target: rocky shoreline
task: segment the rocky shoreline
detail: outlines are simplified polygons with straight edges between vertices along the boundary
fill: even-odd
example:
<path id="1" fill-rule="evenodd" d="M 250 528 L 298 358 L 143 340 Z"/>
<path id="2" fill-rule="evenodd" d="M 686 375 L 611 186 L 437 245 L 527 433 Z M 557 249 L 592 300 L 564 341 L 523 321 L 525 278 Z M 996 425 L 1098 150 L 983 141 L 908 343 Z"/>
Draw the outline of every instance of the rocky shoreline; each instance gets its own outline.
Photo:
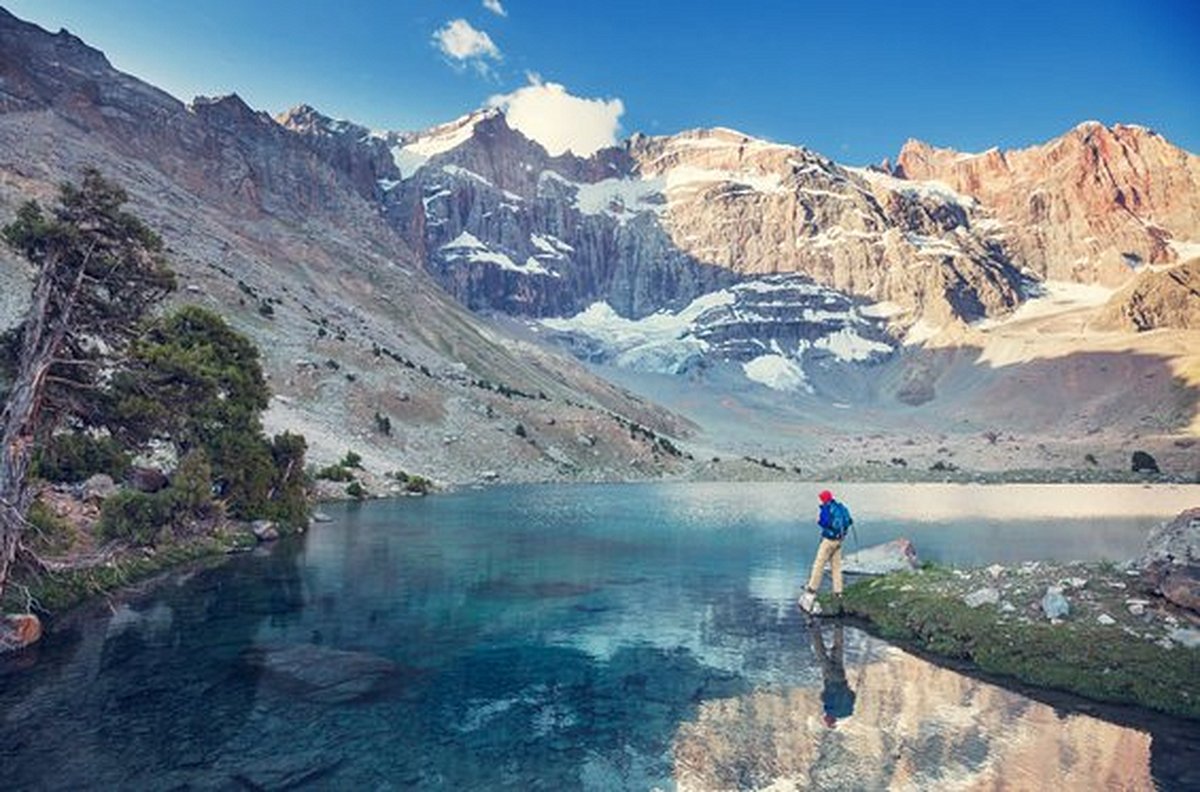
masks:
<path id="1" fill-rule="evenodd" d="M 1200 509 L 1191 509 L 1152 533 L 1145 556 L 1128 564 L 1027 562 L 1019 565 L 961 569 L 930 565 L 859 581 L 845 591 L 845 614 L 865 621 L 868 629 L 887 639 L 949 661 L 968 664 L 985 673 L 1017 680 L 1036 687 L 1068 692 L 1101 702 L 1135 705 L 1177 716 L 1200 719 L 1200 617 L 1195 582 L 1197 538 L 1200 533 Z M 834 605 L 827 596 L 823 603 L 826 611 Z"/>

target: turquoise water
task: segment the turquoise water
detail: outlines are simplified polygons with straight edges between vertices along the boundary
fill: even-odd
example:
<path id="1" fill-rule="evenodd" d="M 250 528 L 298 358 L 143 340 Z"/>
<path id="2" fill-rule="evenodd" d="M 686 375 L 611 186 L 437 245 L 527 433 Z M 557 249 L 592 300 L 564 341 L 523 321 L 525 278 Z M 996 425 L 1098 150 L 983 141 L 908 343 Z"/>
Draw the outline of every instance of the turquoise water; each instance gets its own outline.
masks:
<path id="1" fill-rule="evenodd" d="M 1054 707 L 918 659 L 852 627 L 805 623 L 793 602 L 816 543 L 814 486 L 682 484 L 505 488 L 326 509 L 335 518 L 299 539 L 232 559 L 218 568 L 191 572 L 85 611 L 32 652 L 0 663 L 0 753 L 6 789 L 750 789 L 779 784 L 821 789 L 978 787 L 1004 780 L 1014 788 L 1102 788 L 1115 780 L 1132 789 L 1189 785 L 1200 751 L 1187 724 L 1137 713 L 1084 714 L 1067 698 Z M 854 511 L 863 545 L 905 534 L 925 558 L 952 563 L 1007 563 L 1039 558 L 1122 559 L 1138 553 L 1147 528 L 1198 499 L 1198 488 L 901 486 L 860 484 L 838 490 Z"/>

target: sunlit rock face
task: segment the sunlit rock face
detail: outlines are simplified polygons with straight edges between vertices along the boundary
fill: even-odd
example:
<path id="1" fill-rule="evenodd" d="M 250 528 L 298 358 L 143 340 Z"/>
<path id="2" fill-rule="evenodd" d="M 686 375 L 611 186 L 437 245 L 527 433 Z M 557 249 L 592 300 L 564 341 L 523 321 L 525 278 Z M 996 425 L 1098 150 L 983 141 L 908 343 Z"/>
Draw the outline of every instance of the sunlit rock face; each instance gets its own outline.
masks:
<path id="1" fill-rule="evenodd" d="M 820 688 L 798 688 L 701 703 L 695 720 L 681 725 L 674 742 L 675 779 L 680 790 L 784 789 L 1007 790 L 1097 789 L 1154 790 L 1150 772 L 1150 735 L 1085 716 L 1057 714 L 1054 709 L 996 687 L 918 660 L 889 647 L 873 660 L 847 666 L 849 685 L 857 692 L 853 714 L 829 727 L 824 722 Z"/>
<path id="2" fill-rule="evenodd" d="M 966 154 L 913 140 L 903 146 L 896 167 L 908 179 L 937 180 L 984 203 L 1004 225 L 1002 232 L 1019 259 L 1050 279 L 1121 284 L 1141 264 L 1169 263 L 1200 239 L 1200 158 L 1171 144 L 1159 134 L 1143 127 L 1118 124 L 1111 127 L 1088 121 L 1046 144 L 1010 151 L 991 150 L 978 154 Z"/>
<path id="3" fill-rule="evenodd" d="M 1200 257 L 1177 265 L 1143 272 L 1113 296 L 1093 324 L 1098 329 L 1119 330 L 1141 332 L 1158 329 L 1200 330 Z"/>
<path id="4" fill-rule="evenodd" d="M 509 126 L 503 114 L 493 109 L 396 141 L 393 153 L 399 177 L 383 182 L 388 220 L 424 251 L 427 268 L 461 301 L 474 308 L 537 316 L 571 316 L 597 301 L 606 302 L 622 317 L 639 318 L 663 309 L 680 309 L 695 299 L 749 277 L 796 273 L 849 295 L 890 303 L 909 318 L 972 319 L 1000 313 L 1018 303 L 1021 279 L 990 219 L 972 200 L 942 187 L 897 179 L 881 172 L 843 167 L 805 148 L 762 141 L 728 129 L 703 129 L 662 137 L 633 136 L 622 147 L 605 149 L 584 160 L 567 153 L 556 158 Z"/>

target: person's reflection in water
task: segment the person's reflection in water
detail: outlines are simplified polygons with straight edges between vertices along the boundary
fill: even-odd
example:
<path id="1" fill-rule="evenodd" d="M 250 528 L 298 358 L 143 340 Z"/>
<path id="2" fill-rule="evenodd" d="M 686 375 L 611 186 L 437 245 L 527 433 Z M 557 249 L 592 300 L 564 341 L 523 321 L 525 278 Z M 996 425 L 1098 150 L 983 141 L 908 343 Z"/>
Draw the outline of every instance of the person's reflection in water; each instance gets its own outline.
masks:
<path id="1" fill-rule="evenodd" d="M 844 665 L 844 627 L 837 623 L 834 627 L 832 647 L 827 651 L 819 625 L 813 625 L 810 631 L 814 652 L 821 663 L 824 685 L 821 697 L 824 712 L 823 721 L 830 728 L 836 728 L 838 719 L 849 717 L 853 712 L 856 695 L 848 685 Z"/>

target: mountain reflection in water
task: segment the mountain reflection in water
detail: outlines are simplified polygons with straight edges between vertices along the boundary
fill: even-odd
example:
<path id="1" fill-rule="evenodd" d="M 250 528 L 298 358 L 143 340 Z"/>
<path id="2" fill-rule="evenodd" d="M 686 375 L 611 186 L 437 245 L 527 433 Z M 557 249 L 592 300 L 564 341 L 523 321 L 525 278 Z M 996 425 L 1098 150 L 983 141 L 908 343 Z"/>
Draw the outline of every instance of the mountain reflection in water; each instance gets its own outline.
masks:
<path id="1" fill-rule="evenodd" d="M 894 647 L 879 644 L 856 630 L 846 629 L 848 683 L 855 693 L 853 714 L 827 725 L 820 687 L 800 687 L 777 691 L 756 691 L 744 696 L 702 702 L 694 719 L 680 726 L 674 742 L 675 779 L 680 790 L 769 789 L 1029 789 L 1098 789 L 1151 790 L 1151 735 L 1084 715 L 1057 713 L 1052 707 L 918 659 Z M 843 628 L 825 626 L 823 633 L 834 634 Z"/>

